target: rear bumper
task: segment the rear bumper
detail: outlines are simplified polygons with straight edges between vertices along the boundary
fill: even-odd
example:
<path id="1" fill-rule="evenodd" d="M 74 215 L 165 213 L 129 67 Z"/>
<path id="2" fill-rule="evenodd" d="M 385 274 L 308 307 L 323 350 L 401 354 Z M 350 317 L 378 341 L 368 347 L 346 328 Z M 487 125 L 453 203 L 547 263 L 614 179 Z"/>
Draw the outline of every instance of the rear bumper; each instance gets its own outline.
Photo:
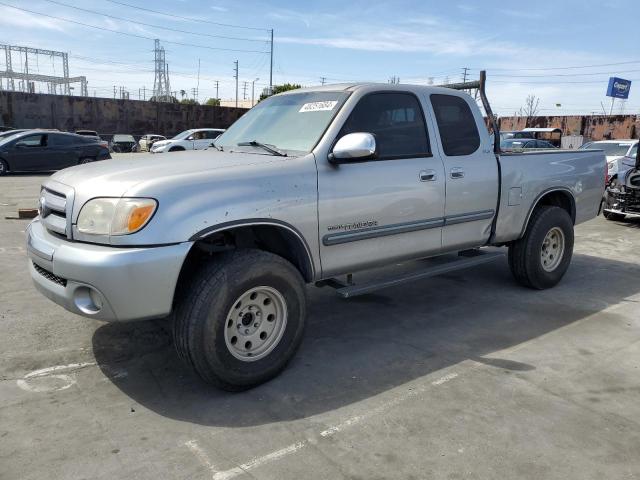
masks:
<path id="1" fill-rule="evenodd" d="M 50 234 L 37 218 L 27 228 L 27 249 L 29 260 L 29 270 L 35 286 L 43 295 L 72 312 L 84 316 L 106 321 L 127 321 L 162 317 L 168 315 L 171 311 L 176 284 L 184 260 L 192 244 L 188 242 L 166 246 L 135 248 L 121 248 L 68 241 Z"/>

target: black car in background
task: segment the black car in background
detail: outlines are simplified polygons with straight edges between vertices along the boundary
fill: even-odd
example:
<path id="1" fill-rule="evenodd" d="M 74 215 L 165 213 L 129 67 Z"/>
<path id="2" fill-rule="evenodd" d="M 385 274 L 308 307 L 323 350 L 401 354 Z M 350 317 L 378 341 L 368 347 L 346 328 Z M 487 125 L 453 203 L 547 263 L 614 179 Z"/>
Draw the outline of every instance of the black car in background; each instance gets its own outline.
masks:
<path id="1" fill-rule="evenodd" d="M 31 130 L 0 139 L 0 175 L 16 171 L 46 171 L 57 170 L 83 163 L 111 158 L 108 149 L 95 138 L 68 133 L 39 130 Z"/>

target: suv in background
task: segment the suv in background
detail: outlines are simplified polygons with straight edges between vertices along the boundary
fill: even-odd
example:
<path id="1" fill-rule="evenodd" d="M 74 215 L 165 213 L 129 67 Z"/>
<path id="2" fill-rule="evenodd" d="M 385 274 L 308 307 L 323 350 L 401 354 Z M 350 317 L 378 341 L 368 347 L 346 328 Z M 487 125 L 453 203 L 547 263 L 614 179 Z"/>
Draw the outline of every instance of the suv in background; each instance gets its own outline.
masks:
<path id="1" fill-rule="evenodd" d="M 57 170 L 76 165 L 111 158 L 107 148 L 94 138 L 68 133 L 39 130 L 30 130 L 0 140 L 0 175 L 15 171 L 46 171 Z"/>
<path id="2" fill-rule="evenodd" d="M 84 130 L 76 130 L 75 134 L 90 137 L 97 139 L 99 143 L 108 149 L 110 144 L 106 141 L 101 139 L 101 138 L 97 132 L 97 131 L 90 130 L 86 130 L 82 129 Z"/>
<path id="3" fill-rule="evenodd" d="M 630 139 L 622 139 L 618 140 L 607 140 L 588 142 L 579 147 L 579 150 L 592 149 L 597 149 L 604 150 L 608 166 L 607 181 L 608 181 L 617 174 L 621 166 L 621 162 L 625 157 L 631 157 L 635 158 L 638 146 L 638 140 Z"/>
<path id="4" fill-rule="evenodd" d="M 205 129 L 193 129 L 187 130 L 177 135 L 171 139 L 156 141 L 151 148 L 151 153 L 156 153 L 171 152 L 189 150 L 203 150 L 209 148 L 217 137 L 226 130 L 222 129 L 203 128 Z"/>

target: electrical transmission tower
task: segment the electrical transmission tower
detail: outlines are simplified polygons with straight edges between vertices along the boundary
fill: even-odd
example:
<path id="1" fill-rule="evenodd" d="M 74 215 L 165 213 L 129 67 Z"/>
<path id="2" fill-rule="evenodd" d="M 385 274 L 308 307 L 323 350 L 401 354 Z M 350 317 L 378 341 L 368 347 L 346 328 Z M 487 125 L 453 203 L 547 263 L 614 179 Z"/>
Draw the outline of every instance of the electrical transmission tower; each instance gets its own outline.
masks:
<path id="1" fill-rule="evenodd" d="M 80 96 L 88 96 L 87 80 L 85 76 L 69 77 L 68 53 L 20 46 L 0 44 L 0 51 L 4 50 L 5 64 L 5 70 L 0 70 L 0 91 L 4 88 L 2 82 L 6 79 L 6 90 L 35 93 L 36 83 L 47 84 L 47 93 L 54 94 L 71 95 L 73 88 L 71 84 L 80 82 Z M 39 64 L 50 58 L 55 73 L 55 61 L 58 57 L 62 62 L 63 76 L 39 74 Z M 18 53 L 18 67 L 14 69 L 14 53 Z M 31 61 L 35 60 L 36 73 L 33 72 L 33 64 L 29 64 L 31 54 Z M 16 79 L 18 87 L 16 88 Z"/>
<path id="2" fill-rule="evenodd" d="M 167 102 L 171 100 L 171 95 L 168 64 L 166 62 L 164 47 L 161 47 L 159 39 L 155 39 L 154 57 L 155 73 L 153 95 L 156 101 L 163 101 Z"/>

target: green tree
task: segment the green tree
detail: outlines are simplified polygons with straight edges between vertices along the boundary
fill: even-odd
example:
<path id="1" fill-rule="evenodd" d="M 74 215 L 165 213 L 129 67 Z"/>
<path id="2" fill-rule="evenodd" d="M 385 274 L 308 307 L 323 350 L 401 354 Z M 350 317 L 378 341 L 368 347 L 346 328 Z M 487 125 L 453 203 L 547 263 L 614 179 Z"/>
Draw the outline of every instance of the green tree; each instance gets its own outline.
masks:
<path id="1" fill-rule="evenodd" d="M 291 90 L 302 88 L 301 84 L 295 84 L 287 83 L 282 85 L 274 85 L 271 94 L 264 92 L 260 95 L 259 101 L 261 101 L 273 94 L 277 94 Z"/>
<path id="2" fill-rule="evenodd" d="M 212 106 L 220 106 L 220 99 L 216 98 L 209 98 L 205 103 L 205 105 Z"/>
<path id="3" fill-rule="evenodd" d="M 188 99 L 190 98 L 180 100 L 181 105 L 182 104 L 189 105 L 199 105 L 199 103 L 194 99 Z"/>

